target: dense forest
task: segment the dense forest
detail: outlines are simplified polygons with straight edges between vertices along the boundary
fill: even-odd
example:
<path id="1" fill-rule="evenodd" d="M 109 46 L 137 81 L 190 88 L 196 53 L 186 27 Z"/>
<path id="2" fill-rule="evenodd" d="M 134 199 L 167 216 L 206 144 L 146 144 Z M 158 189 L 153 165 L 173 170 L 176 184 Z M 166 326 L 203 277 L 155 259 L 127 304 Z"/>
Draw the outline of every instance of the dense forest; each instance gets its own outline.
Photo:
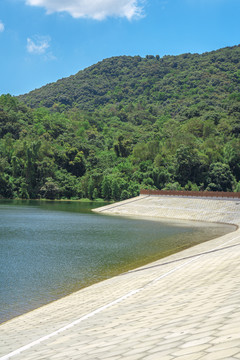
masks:
<path id="1" fill-rule="evenodd" d="M 187 190 L 240 191 L 240 45 L 202 54 L 185 54 L 178 56 L 158 56 L 148 55 L 144 58 L 137 56 L 122 56 L 106 59 L 74 75 L 18 97 L 13 97 L 9 94 L 0 96 L 0 197 L 11 198 L 66 198 L 77 199 L 84 198 L 95 199 L 100 198 L 118 200 L 138 195 L 141 188 Z"/>

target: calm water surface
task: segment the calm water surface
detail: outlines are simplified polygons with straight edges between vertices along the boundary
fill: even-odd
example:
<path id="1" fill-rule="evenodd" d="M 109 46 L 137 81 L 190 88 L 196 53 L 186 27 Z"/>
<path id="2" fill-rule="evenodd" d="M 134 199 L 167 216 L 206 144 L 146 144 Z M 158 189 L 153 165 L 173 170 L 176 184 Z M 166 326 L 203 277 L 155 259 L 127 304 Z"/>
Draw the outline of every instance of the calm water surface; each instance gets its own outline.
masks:
<path id="1" fill-rule="evenodd" d="M 91 213 L 91 208 L 104 205 L 99 203 L 23 201 L 0 201 L 0 322 L 4 321 L 66 295 L 81 288 L 119 273 L 150 262 L 172 253 L 193 245 L 213 238 L 234 230 L 233 226 L 206 224 L 195 222 L 163 222 L 153 220 L 131 219 L 114 216 L 109 216 Z"/>

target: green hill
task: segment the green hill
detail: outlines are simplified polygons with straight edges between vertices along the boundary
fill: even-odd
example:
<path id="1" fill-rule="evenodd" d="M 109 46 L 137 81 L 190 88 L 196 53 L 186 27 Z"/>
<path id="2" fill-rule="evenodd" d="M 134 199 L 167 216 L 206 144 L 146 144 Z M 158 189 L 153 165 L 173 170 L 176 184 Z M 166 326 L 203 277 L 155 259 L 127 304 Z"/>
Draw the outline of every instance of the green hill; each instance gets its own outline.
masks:
<path id="1" fill-rule="evenodd" d="M 118 199 L 136 195 L 140 188 L 197 189 L 240 191 L 240 45 L 202 54 L 187 54 L 163 57 L 148 55 L 147 58 L 123 56 L 106 59 L 74 75 L 15 98 L 4 94 L 0 98 L 0 195 L 7 197 L 55 197 L 78 198 L 84 197 L 95 198 L 100 197 Z"/>
<path id="2" fill-rule="evenodd" d="M 122 56 L 106 59 L 74 75 L 43 87 L 25 95 L 19 96 L 20 100 L 32 107 L 44 106 L 49 107 L 60 105 L 65 109 L 75 107 L 86 110 L 94 110 L 105 105 L 119 103 L 125 105 L 135 102 L 144 102 L 148 105 L 152 105 L 169 110 L 177 107 L 178 112 L 187 98 L 191 105 L 204 99 L 210 106 L 214 100 L 219 104 L 222 100 L 226 99 L 228 95 L 239 91 L 239 70 L 240 46 L 237 46 L 203 54 L 185 54 L 178 56 L 166 56 L 162 57 L 149 55 L 145 58 L 138 56 L 133 57 L 127 56 Z"/>

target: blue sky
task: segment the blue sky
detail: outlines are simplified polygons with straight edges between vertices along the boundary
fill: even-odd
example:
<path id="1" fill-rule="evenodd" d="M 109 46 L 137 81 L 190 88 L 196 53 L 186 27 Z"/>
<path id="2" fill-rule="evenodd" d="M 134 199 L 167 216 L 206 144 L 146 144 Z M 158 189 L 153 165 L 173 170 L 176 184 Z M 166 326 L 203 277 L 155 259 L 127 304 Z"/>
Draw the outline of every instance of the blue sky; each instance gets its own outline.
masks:
<path id="1" fill-rule="evenodd" d="M 218 49 L 223 47 L 238 45 L 240 41 L 240 0 L 0 0 L 0 94 L 7 93 L 14 95 L 22 94 L 64 77 L 71 75 L 105 58 L 121 55 L 136 55 L 145 56 L 149 54 L 162 56 L 167 55 L 176 55 L 188 52 L 193 53 L 201 53 Z"/>

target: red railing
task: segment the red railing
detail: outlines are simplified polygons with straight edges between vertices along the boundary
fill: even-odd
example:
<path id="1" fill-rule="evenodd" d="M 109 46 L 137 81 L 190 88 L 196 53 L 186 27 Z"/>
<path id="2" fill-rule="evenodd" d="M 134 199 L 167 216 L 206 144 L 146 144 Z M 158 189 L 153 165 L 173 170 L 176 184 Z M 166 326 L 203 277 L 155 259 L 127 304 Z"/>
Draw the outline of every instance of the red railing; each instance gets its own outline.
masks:
<path id="1" fill-rule="evenodd" d="M 145 189 L 141 190 L 140 191 L 140 195 L 161 195 L 176 196 L 180 196 L 201 197 L 209 197 L 228 198 L 240 198 L 240 192 L 225 192 L 205 191 L 184 191 L 178 190 L 180 191 L 170 190 L 154 190 Z"/>

